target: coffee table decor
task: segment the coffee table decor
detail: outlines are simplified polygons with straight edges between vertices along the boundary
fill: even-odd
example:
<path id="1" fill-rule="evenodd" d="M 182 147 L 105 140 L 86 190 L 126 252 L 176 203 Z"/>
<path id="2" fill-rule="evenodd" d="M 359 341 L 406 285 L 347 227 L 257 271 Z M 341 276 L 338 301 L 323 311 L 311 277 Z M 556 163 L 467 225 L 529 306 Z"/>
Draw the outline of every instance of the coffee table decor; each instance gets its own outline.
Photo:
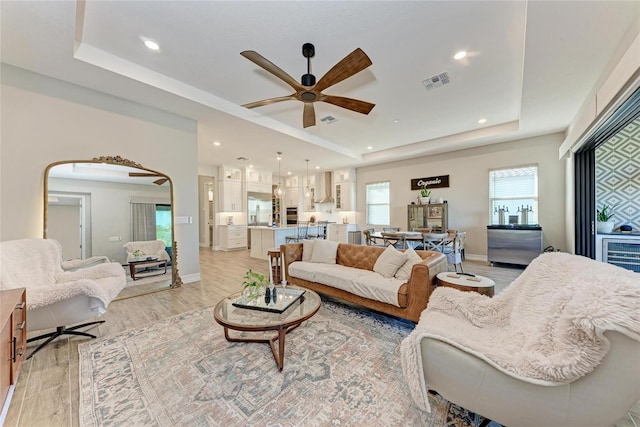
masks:
<path id="1" fill-rule="evenodd" d="M 264 297 L 255 298 L 244 295 L 231 304 L 235 307 L 279 313 L 283 313 L 305 293 L 305 290 L 291 288 L 287 289 L 272 287 L 274 288 L 269 287 L 265 289 Z"/>

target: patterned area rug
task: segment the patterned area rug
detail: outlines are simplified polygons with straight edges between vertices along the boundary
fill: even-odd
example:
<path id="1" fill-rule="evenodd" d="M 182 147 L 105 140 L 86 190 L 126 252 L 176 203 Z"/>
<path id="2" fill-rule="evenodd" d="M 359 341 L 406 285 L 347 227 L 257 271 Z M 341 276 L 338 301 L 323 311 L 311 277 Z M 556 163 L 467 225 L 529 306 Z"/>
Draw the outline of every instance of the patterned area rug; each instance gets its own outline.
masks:
<path id="1" fill-rule="evenodd" d="M 225 340 L 222 327 L 213 320 L 212 307 L 190 312 L 137 329 L 80 344 L 80 422 L 82 426 L 123 425 L 148 426 L 233 426 L 258 425 L 316 426 L 355 425 L 384 426 L 477 426 L 481 418 L 451 404 L 438 396 L 431 396 L 432 413 L 422 412 L 413 406 L 402 377 L 399 353 L 399 343 L 413 328 L 413 324 L 324 300 L 320 312 L 287 336 L 284 369 L 280 373 L 267 343 L 230 343 Z"/>

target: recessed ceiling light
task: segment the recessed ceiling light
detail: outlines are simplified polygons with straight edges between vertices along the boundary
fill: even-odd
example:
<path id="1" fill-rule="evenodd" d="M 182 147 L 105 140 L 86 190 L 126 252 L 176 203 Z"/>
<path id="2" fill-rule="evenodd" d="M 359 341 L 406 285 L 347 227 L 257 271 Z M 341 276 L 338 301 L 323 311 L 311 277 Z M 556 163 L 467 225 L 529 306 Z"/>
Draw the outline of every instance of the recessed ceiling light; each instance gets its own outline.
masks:
<path id="1" fill-rule="evenodd" d="M 145 40 L 144 42 L 145 46 L 151 50 L 152 50 L 156 51 L 160 49 L 160 46 L 155 42 L 151 40 Z"/>
<path id="2" fill-rule="evenodd" d="M 320 169 L 320 166 L 315 166 L 315 169 Z"/>
<path id="3" fill-rule="evenodd" d="M 214 141 L 213 144 L 215 146 L 219 146 L 222 144 L 218 141 Z"/>
<path id="4" fill-rule="evenodd" d="M 251 168 L 255 167 L 251 164 L 247 166 L 250 168 Z"/>
<path id="5" fill-rule="evenodd" d="M 399 119 L 395 119 L 394 118 L 393 123 L 399 123 Z"/>
<path id="6" fill-rule="evenodd" d="M 483 118 L 484 119 L 479 119 L 478 122 L 479 124 L 483 124 L 487 122 L 487 119 Z"/>
<path id="7" fill-rule="evenodd" d="M 465 56 L 466 58 L 467 52 L 465 51 L 459 51 L 454 55 L 454 59 L 459 60 L 463 59 Z"/>
<path id="8" fill-rule="evenodd" d="M 366 146 L 367 150 L 371 150 L 374 148 L 371 146 L 367 146 L 367 148 Z"/>
<path id="9" fill-rule="evenodd" d="M 288 170 L 287 175 L 292 175 L 292 173 L 293 172 L 289 171 Z"/>

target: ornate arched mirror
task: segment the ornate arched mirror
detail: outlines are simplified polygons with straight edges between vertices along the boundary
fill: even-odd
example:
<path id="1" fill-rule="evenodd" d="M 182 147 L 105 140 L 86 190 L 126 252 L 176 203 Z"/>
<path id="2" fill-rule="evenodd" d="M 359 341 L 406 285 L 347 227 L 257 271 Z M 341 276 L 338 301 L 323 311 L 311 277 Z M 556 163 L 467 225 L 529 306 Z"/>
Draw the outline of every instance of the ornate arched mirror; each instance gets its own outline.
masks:
<path id="1" fill-rule="evenodd" d="M 178 270 L 177 246 L 174 237 L 174 226 L 173 191 L 171 178 L 167 174 L 143 167 L 139 163 L 117 156 L 104 156 L 88 160 L 68 160 L 56 162 L 47 166 L 44 175 L 44 237 L 58 240 L 62 244 L 63 259 L 85 259 L 95 256 L 106 256 L 112 261 L 119 262 L 127 272 L 127 286 L 120 295 L 127 297 L 183 285 Z M 146 269 L 139 265 L 131 271 L 128 255 L 124 245 L 130 242 L 154 241 L 163 240 L 169 259 L 165 273 L 159 266 L 149 265 Z"/>

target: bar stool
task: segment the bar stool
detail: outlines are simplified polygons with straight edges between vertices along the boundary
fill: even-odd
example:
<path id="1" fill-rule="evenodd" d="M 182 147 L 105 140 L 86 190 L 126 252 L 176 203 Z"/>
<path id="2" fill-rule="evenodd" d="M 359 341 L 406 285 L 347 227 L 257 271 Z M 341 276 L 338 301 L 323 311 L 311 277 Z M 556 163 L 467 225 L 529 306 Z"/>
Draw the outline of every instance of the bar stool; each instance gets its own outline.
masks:
<path id="1" fill-rule="evenodd" d="M 268 255 L 270 272 L 270 279 L 273 281 L 274 285 L 281 283 L 281 253 L 279 248 L 272 248 L 267 251 Z"/>

